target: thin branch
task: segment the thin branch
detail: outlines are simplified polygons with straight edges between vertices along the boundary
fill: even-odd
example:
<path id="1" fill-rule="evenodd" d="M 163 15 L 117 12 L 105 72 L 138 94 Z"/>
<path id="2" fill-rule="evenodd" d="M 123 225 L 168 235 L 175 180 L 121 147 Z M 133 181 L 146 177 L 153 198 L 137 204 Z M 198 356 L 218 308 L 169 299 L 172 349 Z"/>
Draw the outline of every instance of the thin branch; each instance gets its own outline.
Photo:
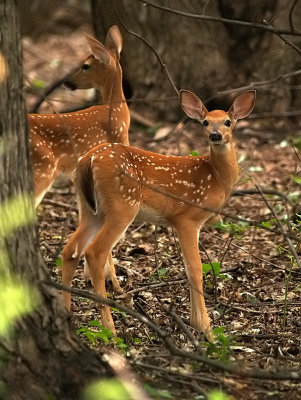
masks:
<path id="1" fill-rule="evenodd" d="M 298 0 L 294 0 L 294 1 L 290 10 L 289 15 L 289 19 L 290 27 L 292 32 L 295 32 L 295 30 L 293 22 L 293 14 L 296 4 L 297 6 Z"/>
<path id="2" fill-rule="evenodd" d="M 73 206 L 69 204 L 58 201 L 53 200 L 46 198 L 42 201 L 43 206 L 44 205 L 49 205 L 62 208 L 68 211 L 73 211 L 78 213 L 78 208 Z"/>
<path id="3" fill-rule="evenodd" d="M 254 23 L 250 22 L 230 19 L 199 14 L 195 14 L 173 9 L 156 4 L 148 0 L 137 0 L 146 6 L 148 6 L 168 12 L 174 14 L 194 19 L 209 21 L 239 26 L 241 26 L 252 29 L 257 29 L 273 33 L 286 35 L 297 36 L 301 36 L 301 32 L 298 32 L 290 30 L 275 30 L 273 27 L 262 24 Z"/>
<path id="4" fill-rule="evenodd" d="M 292 72 L 284 74 L 282 74 L 268 80 L 258 81 L 252 82 L 247 85 L 238 87 L 233 89 L 226 90 L 217 92 L 217 94 L 207 99 L 206 98 L 206 102 L 210 101 L 218 97 L 218 96 L 231 94 L 240 91 L 248 90 L 258 88 L 272 84 L 286 79 L 300 75 L 301 75 L 301 69 L 299 69 Z"/>
<path id="5" fill-rule="evenodd" d="M 165 64 L 162 60 L 158 53 L 154 48 L 145 38 L 138 34 L 128 29 L 124 22 L 121 18 L 119 14 L 114 0 L 112 2 L 115 13 L 121 25 L 127 33 L 128 33 L 138 38 L 143 41 L 143 43 L 147 45 L 152 51 L 155 55 L 161 66 L 167 77 L 167 78 L 171 85 L 173 89 L 176 93 L 179 98 L 179 92 L 175 84 L 172 79 L 168 69 L 167 68 Z"/>
<path id="6" fill-rule="evenodd" d="M 280 231 L 286 240 L 289 247 L 294 257 L 299 269 L 300 269 L 301 272 L 301 263 L 299 257 L 293 244 L 292 243 L 288 233 L 286 233 L 278 217 L 273 208 L 269 203 L 266 197 L 263 192 L 259 186 L 255 184 L 256 189 L 257 188 L 261 195 L 263 200 L 266 205 L 270 210 L 276 221 Z"/>
<path id="7" fill-rule="evenodd" d="M 300 55 L 301 55 L 301 49 L 291 41 L 283 36 L 283 35 L 279 33 L 280 32 L 273 27 L 273 25 L 272 24 L 265 20 L 263 20 L 264 24 L 266 24 L 268 26 L 272 27 L 276 30 L 273 32 L 287 45 L 293 49 Z"/>
<path id="8" fill-rule="evenodd" d="M 214 300 L 216 304 L 217 302 L 217 279 L 215 270 L 211 260 L 207 251 L 205 247 L 199 239 L 199 244 L 204 252 L 210 264 L 213 277 L 214 287 Z"/>
<path id="9" fill-rule="evenodd" d="M 159 283 L 150 284 L 146 284 L 137 288 L 130 290 L 123 294 L 118 295 L 116 298 L 118 299 L 122 299 L 128 297 L 128 295 L 133 295 L 131 294 L 137 293 L 151 289 L 155 289 L 160 287 L 174 285 L 185 283 L 187 283 L 187 279 L 177 279 L 179 280 L 169 281 L 163 281 Z"/>
<path id="10" fill-rule="evenodd" d="M 262 193 L 266 194 L 280 197 L 284 200 L 291 205 L 292 205 L 292 203 L 288 196 L 282 192 L 274 189 L 261 188 Z M 256 189 L 242 189 L 240 190 L 236 190 L 232 192 L 231 196 L 236 196 L 255 195 L 260 195 L 260 192 Z"/>

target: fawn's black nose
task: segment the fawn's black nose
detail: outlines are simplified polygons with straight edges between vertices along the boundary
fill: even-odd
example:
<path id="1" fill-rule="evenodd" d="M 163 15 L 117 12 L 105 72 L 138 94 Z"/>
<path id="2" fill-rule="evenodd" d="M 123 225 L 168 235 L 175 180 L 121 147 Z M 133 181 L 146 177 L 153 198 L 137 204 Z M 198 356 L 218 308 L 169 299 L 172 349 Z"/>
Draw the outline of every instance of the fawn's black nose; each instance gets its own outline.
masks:
<path id="1" fill-rule="evenodd" d="M 69 81 L 67 80 L 69 79 L 67 79 L 63 81 L 63 84 L 69 89 L 73 91 L 77 89 L 77 86 L 73 83 Z"/>
<path id="2" fill-rule="evenodd" d="M 221 133 L 217 131 L 213 131 L 209 136 L 209 140 L 212 142 L 218 142 L 222 140 L 222 135 Z"/>

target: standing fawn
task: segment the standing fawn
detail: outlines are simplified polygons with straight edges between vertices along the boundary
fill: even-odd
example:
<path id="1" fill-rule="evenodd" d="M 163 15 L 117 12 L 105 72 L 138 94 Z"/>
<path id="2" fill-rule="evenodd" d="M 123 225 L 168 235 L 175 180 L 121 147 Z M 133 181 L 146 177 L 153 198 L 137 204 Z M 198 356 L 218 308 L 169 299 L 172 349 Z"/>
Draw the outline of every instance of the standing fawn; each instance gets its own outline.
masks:
<path id="1" fill-rule="evenodd" d="M 232 135 L 232 131 L 238 119 L 246 118 L 251 112 L 255 103 L 255 90 L 247 91 L 236 98 L 228 112 L 218 110 L 208 111 L 200 99 L 190 92 L 182 90 L 181 95 L 181 106 L 188 116 L 201 122 L 210 146 L 210 154 L 202 157 L 188 156 L 166 156 L 119 144 L 107 144 L 96 147 L 80 159 L 77 169 L 76 182 L 80 207 L 80 225 L 70 239 L 63 252 L 62 280 L 64 285 L 70 286 L 80 256 L 84 253 L 87 261 L 96 293 L 106 298 L 105 280 L 109 266 L 108 259 L 109 253 L 135 218 L 159 224 L 169 224 L 177 231 L 184 258 L 187 275 L 190 287 L 191 313 L 190 323 L 196 330 L 204 332 L 209 340 L 213 340 L 204 299 L 202 267 L 198 246 L 199 232 L 206 221 L 220 210 L 229 196 L 238 176 L 238 168 Z M 115 332 L 114 325 L 109 306 L 103 305 L 101 309 L 102 324 Z M 64 292 L 63 295 L 66 306 L 70 309 L 70 293 Z"/>
<path id="2" fill-rule="evenodd" d="M 97 105 L 80 111 L 60 114 L 28 114 L 28 122 L 30 131 L 31 151 L 31 156 L 34 180 L 35 201 L 38 205 L 58 174 L 64 172 L 71 173 L 76 167 L 76 159 L 95 146 L 105 142 L 119 142 L 128 145 L 128 132 L 130 121 L 129 111 L 122 88 L 122 71 L 119 61 L 122 44 L 122 36 L 117 26 L 113 26 L 109 29 L 104 45 L 92 37 L 87 35 L 87 40 L 92 52 L 79 69 L 70 75 L 64 83 L 73 90 L 78 89 L 96 88 L 101 89 L 104 105 Z"/>

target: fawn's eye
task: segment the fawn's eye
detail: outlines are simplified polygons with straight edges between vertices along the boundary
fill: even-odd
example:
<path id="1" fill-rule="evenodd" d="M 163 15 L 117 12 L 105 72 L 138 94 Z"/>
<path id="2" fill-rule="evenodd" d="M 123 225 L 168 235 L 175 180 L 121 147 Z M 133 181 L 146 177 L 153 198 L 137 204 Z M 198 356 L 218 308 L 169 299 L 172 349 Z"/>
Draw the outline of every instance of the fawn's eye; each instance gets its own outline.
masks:
<path id="1" fill-rule="evenodd" d="M 206 120 L 203 120 L 203 126 L 205 126 L 205 127 L 209 125 L 209 124 L 208 120 L 204 119 Z"/>
<path id="2" fill-rule="evenodd" d="M 231 120 L 226 120 L 224 123 L 225 126 L 230 127 L 231 125 Z"/>
<path id="3" fill-rule="evenodd" d="M 82 70 L 86 70 L 90 68 L 90 65 L 85 63 L 85 64 L 82 65 Z"/>

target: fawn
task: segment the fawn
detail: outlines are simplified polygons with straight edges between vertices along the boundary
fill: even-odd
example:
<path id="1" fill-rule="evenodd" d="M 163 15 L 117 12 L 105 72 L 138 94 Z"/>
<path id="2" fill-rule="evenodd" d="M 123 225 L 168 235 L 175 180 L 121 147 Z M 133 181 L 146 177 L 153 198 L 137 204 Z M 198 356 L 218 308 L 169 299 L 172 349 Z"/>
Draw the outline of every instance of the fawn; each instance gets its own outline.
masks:
<path id="1" fill-rule="evenodd" d="M 191 313 L 190 323 L 196 330 L 204 332 L 209 340 L 213 340 L 203 294 L 202 265 L 198 247 L 199 231 L 207 220 L 219 211 L 229 196 L 238 176 L 238 168 L 232 135 L 232 131 L 238 119 L 246 118 L 251 112 L 255 103 L 255 90 L 247 91 L 236 98 L 228 112 L 218 110 L 208 111 L 200 99 L 189 91 L 181 90 L 181 106 L 188 116 L 201 122 L 210 146 L 210 154 L 206 156 L 166 156 L 117 143 L 101 145 L 93 149 L 80 159 L 76 172 L 76 182 L 80 208 L 80 223 L 76 232 L 72 235 L 63 252 L 62 282 L 67 286 L 71 286 L 72 279 L 81 254 L 85 254 L 95 290 L 97 294 L 106 297 L 105 280 L 112 270 L 108 261 L 109 253 L 135 218 L 159 224 L 170 224 L 177 232 L 184 258 L 186 271 L 190 287 Z M 103 305 L 101 309 L 102 324 L 115 332 L 114 325 L 109 306 Z M 71 294 L 64 291 L 63 296 L 66 306 L 70 309 Z"/>
<path id="2" fill-rule="evenodd" d="M 119 61 L 122 48 L 122 36 L 117 26 L 112 26 L 107 34 L 104 45 L 87 34 L 87 40 L 92 53 L 84 62 L 80 68 L 69 75 L 65 82 L 66 86 L 73 90 L 78 89 L 96 88 L 101 89 L 104 105 L 97 105 L 80 111 L 60 114 L 28 114 L 28 121 L 30 132 L 32 168 L 33 168 L 35 200 L 37 206 L 47 191 L 51 186 L 56 176 L 61 172 L 70 173 L 76 168 L 76 159 L 95 146 L 105 142 L 119 142 L 128 145 L 128 131 L 130 123 L 130 116 L 129 111 L 122 88 L 122 71 Z"/>

